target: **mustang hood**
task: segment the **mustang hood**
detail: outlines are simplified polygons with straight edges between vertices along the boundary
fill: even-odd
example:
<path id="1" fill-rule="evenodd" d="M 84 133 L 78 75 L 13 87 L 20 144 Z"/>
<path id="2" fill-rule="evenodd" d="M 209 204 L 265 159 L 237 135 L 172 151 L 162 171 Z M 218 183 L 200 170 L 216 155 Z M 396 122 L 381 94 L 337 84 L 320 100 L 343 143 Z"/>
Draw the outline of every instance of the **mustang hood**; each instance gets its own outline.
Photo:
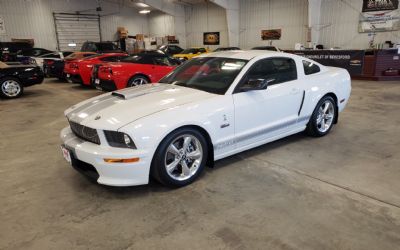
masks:
<path id="1" fill-rule="evenodd" d="M 148 84 L 143 86 L 128 88 L 99 96 L 80 103 L 66 110 L 65 114 L 69 121 L 75 122 L 85 126 L 97 129 L 113 130 L 115 131 L 129 123 L 141 118 L 164 110 L 173 108 L 182 105 L 206 99 L 216 95 L 209 93 L 189 88 L 167 84 Z"/>

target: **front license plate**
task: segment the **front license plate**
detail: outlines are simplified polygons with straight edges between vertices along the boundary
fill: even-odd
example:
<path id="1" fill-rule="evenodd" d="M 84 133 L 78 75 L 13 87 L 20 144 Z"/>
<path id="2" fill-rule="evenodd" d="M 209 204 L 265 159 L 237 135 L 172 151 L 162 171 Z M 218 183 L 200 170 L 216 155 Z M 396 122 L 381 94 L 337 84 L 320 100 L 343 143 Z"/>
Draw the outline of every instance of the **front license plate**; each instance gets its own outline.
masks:
<path id="1" fill-rule="evenodd" d="M 100 79 L 95 79 L 95 84 L 98 84 L 96 85 L 100 84 Z"/>
<path id="2" fill-rule="evenodd" d="M 61 146 L 61 148 L 62 154 L 66 161 L 70 164 L 72 163 L 70 150 L 66 148 L 63 146 Z"/>

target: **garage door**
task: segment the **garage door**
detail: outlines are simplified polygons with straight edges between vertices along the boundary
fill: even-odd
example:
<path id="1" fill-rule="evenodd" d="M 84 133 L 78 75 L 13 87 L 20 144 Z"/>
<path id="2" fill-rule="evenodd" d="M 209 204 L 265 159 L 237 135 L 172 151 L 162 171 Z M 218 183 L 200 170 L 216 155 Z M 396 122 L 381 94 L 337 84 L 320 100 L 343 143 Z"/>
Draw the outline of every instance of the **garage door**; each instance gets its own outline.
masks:
<path id="1" fill-rule="evenodd" d="M 92 41 L 97 42 L 101 40 L 100 29 L 100 19 L 98 15 L 83 14 L 61 13 L 53 13 L 58 46 L 58 49 L 62 51 L 71 50 L 80 50 L 82 45 L 86 41 Z M 69 44 L 76 44 L 76 47 L 69 46 Z"/>

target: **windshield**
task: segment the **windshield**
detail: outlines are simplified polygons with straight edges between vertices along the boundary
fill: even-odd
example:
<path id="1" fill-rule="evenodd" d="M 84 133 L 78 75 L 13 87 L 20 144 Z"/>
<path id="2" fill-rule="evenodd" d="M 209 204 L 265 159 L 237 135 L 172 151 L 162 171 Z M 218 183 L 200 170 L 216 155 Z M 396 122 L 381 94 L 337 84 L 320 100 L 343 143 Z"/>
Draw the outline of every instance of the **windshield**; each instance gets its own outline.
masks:
<path id="1" fill-rule="evenodd" d="M 60 57 L 59 53 L 55 52 L 56 53 L 50 53 L 39 56 L 37 57 L 42 58 L 60 58 Z"/>
<path id="2" fill-rule="evenodd" d="M 117 46 L 112 43 L 97 43 L 96 45 L 98 50 L 101 51 L 111 51 L 119 49 L 117 47 Z"/>
<path id="3" fill-rule="evenodd" d="M 195 58 L 182 65 L 159 81 L 162 83 L 167 83 L 197 89 L 208 92 L 222 95 L 226 92 L 236 77 L 248 61 L 239 59 L 214 57 L 206 57 L 202 58 Z"/>

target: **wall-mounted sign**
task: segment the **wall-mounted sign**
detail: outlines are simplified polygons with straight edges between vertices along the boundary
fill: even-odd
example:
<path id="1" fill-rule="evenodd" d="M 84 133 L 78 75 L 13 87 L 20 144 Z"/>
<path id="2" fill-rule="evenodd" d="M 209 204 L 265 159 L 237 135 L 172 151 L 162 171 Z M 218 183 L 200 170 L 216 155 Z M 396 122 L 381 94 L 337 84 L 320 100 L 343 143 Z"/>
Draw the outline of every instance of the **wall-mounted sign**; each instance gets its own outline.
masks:
<path id="1" fill-rule="evenodd" d="M 390 10 L 394 10 L 398 9 L 399 1 L 400 0 L 363 0 L 363 3 L 362 12 L 384 11 Z"/>
<path id="2" fill-rule="evenodd" d="M 2 35 L 6 34 L 6 32 L 4 20 L 3 16 L 0 15 L 0 35 Z"/>
<path id="3" fill-rule="evenodd" d="M 264 40 L 280 40 L 281 36 L 281 29 L 272 29 L 268 30 L 262 30 L 261 33 L 261 39 Z"/>
<path id="4" fill-rule="evenodd" d="M 400 14 L 398 10 L 393 11 L 381 12 L 362 13 L 360 14 L 359 23 L 359 33 L 363 33 L 391 31 L 400 30 Z"/>
<path id="5" fill-rule="evenodd" d="M 204 32 L 203 35 L 203 44 L 206 45 L 219 45 L 220 43 L 220 32 Z"/>

